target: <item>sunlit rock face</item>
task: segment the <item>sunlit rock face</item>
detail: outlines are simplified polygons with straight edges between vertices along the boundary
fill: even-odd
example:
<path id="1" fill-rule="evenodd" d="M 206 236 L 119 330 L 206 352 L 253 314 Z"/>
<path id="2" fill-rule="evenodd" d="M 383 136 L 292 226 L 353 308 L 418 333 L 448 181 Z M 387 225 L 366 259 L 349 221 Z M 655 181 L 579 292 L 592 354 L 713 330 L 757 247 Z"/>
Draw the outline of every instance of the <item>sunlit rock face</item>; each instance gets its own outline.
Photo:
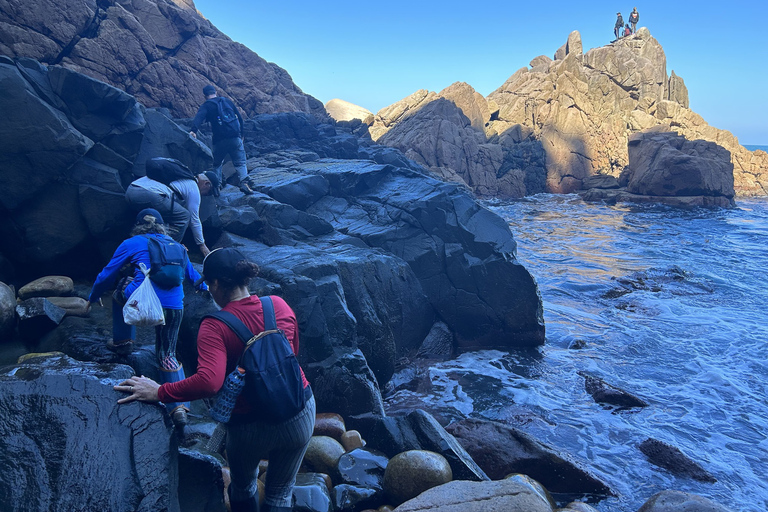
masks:
<path id="1" fill-rule="evenodd" d="M 167 107 L 175 117 L 192 117 L 203 99 L 202 88 L 209 83 L 215 85 L 221 93 L 232 98 L 248 117 L 256 114 L 299 111 L 325 117 L 322 103 L 298 89 L 286 71 L 224 35 L 197 11 L 192 0 L 121 0 L 106 2 L 94 0 L 43 0 L 38 2 L 0 3 L 0 53 L 12 57 L 31 57 L 45 64 L 56 64 L 108 83 L 129 93 L 147 107 Z"/>
<path id="2" fill-rule="evenodd" d="M 662 47 L 646 28 L 640 28 L 636 34 L 584 53 L 579 32 L 573 31 L 552 58 L 539 56 L 517 71 L 500 87 L 484 98 L 465 84 L 457 83 L 438 93 L 422 90 L 378 112 L 370 131 L 373 139 L 419 155 L 418 161 L 443 178 L 464 183 L 480 195 L 513 196 L 543 192 L 566 193 L 584 188 L 584 179 L 596 175 L 618 176 L 629 165 L 628 142 L 632 134 L 660 127 L 677 133 L 692 141 L 699 139 L 715 143 L 730 152 L 734 171 L 734 187 L 737 196 L 768 195 L 768 153 L 746 150 L 730 132 L 709 126 L 704 119 L 689 108 L 688 92 L 683 79 L 672 71 L 668 76 L 666 57 Z M 466 116 L 472 129 L 453 130 L 449 135 L 440 123 L 416 123 L 410 120 L 420 115 L 428 104 L 439 99 L 451 101 Z M 488 180 L 467 179 L 467 168 L 482 169 L 482 175 L 497 174 L 490 181 L 511 181 L 510 176 L 517 175 L 516 188 L 508 185 L 489 186 Z M 471 147 L 479 145 L 501 146 L 500 159 L 488 158 L 494 151 L 473 152 Z M 444 156 L 446 148 L 464 147 L 450 158 Z M 405 122 L 411 125 L 394 135 L 389 134 Z M 424 138 L 433 142 L 429 156 L 425 150 Z"/>
<path id="3" fill-rule="evenodd" d="M 364 108 L 349 102 L 339 99 L 332 99 L 326 103 L 325 108 L 329 115 L 336 121 L 346 121 L 359 120 L 369 125 L 373 123 L 373 115 L 371 112 Z"/>

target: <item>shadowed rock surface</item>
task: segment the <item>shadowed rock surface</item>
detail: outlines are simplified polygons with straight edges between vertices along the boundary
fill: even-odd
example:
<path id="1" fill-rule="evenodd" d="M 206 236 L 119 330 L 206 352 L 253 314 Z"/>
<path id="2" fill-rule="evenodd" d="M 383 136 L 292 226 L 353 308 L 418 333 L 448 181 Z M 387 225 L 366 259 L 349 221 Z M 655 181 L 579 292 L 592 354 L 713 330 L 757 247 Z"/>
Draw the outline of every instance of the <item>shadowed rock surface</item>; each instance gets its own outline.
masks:
<path id="1" fill-rule="evenodd" d="M 47 358 L 32 358 L 21 364 L 0 368 L 0 417 L 4 418 L 0 426 L 0 502 L 7 511 L 38 510 L 65 511 L 82 509 L 84 502 L 93 509 L 121 512 L 175 512 L 180 510 L 176 495 L 178 480 L 175 445 L 171 429 L 165 422 L 163 409 L 159 406 L 139 403 L 123 406 L 116 404 L 120 394 L 112 389 L 112 385 L 132 375 L 132 369 L 126 366 L 90 364 L 72 360 L 64 355 Z"/>
<path id="2" fill-rule="evenodd" d="M 446 426 L 446 430 L 454 436 L 492 480 L 499 480 L 512 473 L 521 473 L 527 475 L 541 483 L 551 492 L 561 493 L 609 495 L 613 493 L 607 485 L 574 462 L 559 454 L 518 429 L 493 422 L 480 420 L 462 420 Z"/>
<path id="3" fill-rule="evenodd" d="M 628 392 L 607 383 L 601 379 L 590 375 L 584 372 L 578 372 L 585 380 L 585 389 L 593 398 L 596 402 L 623 407 L 646 407 L 650 405 L 647 402 L 636 396 Z"/>
<path id="4" fill-rule="evenodd" d="M 665 469 L 677 476 L 689 477 L 702 482 L 713 483 L 717 481 L 715 477 L 707 471 L 700 465 L 684 454 L 676 447 L 655 439 L 649 438 L 642 442 L 639 446 L 640 451 L 648 458 L 649 462 Z"/>
<path id="5" fill-rule="evenodd" d="M 298 89 L 285 69 L 264 60 L 252 51 L 223 34 L 197 11 L 192 0 L 67 0 L 62 2 L 45 0 L 28 3 L 0 2 L 0 53 L 13 57 L 29 57 L 46 64 L 56 64 L 108 83 L 134 96 L 146 106 L 167 108 L 176 117 L 192 117 L 203 100 L 202 87 L 212 83 L 226 96 L 232 98 L 248 117 L 263 113 L 302 111 L 321 117 L 326 116 L 322 103 Z"/>

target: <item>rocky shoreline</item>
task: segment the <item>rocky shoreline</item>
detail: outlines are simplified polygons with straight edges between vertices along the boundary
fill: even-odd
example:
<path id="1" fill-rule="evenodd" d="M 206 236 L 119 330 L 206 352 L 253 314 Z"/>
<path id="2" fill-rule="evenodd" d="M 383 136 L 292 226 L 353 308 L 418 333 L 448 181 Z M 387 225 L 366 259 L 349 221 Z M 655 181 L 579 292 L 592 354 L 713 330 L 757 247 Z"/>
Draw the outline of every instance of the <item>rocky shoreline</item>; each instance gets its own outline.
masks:
<path id="1" fill-rule="evenodd" d="M 246 111 L 245 144 L 255 195 L 244 196 L 234 185 L 225 186 L 219 199 L 205 203 L 200 213 L 211 247 L 235 246 L 261 266 L 261 275 L 250 283 L 251 293 L 281 295 L 294 307 L 301 330 L 300 360 L 313 387 L 319 413 L 316 439 L 296 489 L 296 511 L 487 510 L 589 511 L 613 490 L 581 462 L 506 425 L 469 419 L 446 426 L 418 407 L 387 416 L 382 395 L 404 360 L 424 364 L 471 350 L 536 348 L 545 341 L 542 301 L 534 277 L 517 261 L 515 240 L 506 222 L 477 203 L 473 195 L 515 197 L 538 192 L 584 190 L 585 199 L 674 201 L 678 204 L 730 206 L 736 193 L 764 193 L 764 154 L 744 155 L 735 140 L 699 121 L 689 109 L 682 79 L 667 76 L 663 52 L 647 31 L 595 53 L 583 53 L 578 32 L 551 59 L 542 55 L 514 75 L 487 101 L 465 84 L 416 96 L 371 118 L 336 122 L 282 70 L 222 35 L 194 9 L 192 1 L 123 2 L 85 0 L 76 4 L 37 3 L 9 12 L 0 6 L 0 50 L 0 182 L 0 468 L 0 501 L 4 510 L 225 511 L 226 458 L 204 447 L 214 428 L 204 401 L 194 403 L 189 436 L 178 439 L 163 408 L 137 403 L 118 408 L 112 384 L 133 374 L 155 375 L 152 332 L 141 332 L 134 353 L 123 357 L 106 349 L 111 323 L 108 306 L 85 311 L 84 299 L 95 275 L 127 234 L 132 218 L 124 199 L 126 185 L 144 173 L 144 161 L 155 156 L 177 158 L 198 173 L 210 168 L 209 133 L 192 140 L 188 133 L 201 87 L 215 82 Z M 559 135 L 573 126 L 588 141 L 599 110 L 581 90 L 618 54 L 640 63 L 635 89 L 617 93 L 631 130 L 609 115 L 608 153 Z M 196 336 L 200 318 L 214 309 L 211 300 L 187 291 L 179 355 L 189 373 L 196 368 Z M 640 450 L 666 471 L 707 481 L 716 478 L 673 447 L 649 438 Z M 668 490 L 650 499 L 639 511 L 726 510 L 703 498 Z M 585 375 L 585 387 L 597 402 L 627 407 L 648 406 L 642 399 Z M 562 111 L 543 112 L 553 80 L 573 98 L 558 98 Z M 680 163 L 680 180 L 669 180 L 669 159 Z M 426 152 L 419 141 L 454 150 L 439 154 Z M 571 114 L 590 111 L 582 127 Z M 437 119 L 445 130 L 428 134 Z"/>

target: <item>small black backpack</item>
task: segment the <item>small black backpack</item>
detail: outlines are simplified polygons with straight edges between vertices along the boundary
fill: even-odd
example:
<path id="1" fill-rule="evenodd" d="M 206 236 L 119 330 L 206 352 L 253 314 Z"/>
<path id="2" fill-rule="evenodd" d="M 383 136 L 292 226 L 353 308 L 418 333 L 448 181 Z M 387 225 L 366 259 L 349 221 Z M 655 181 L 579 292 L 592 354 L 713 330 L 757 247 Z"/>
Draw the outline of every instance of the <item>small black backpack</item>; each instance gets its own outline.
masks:
<path id="1" fill-rule="evenodd" d="M 303 410 L 310 390 L 304 388 L 301 369 L 290 344 L 283 331 L 277 328 L 272 297 L 259 297 L 263 308 L 265 331 L 255 335 L 234 315 L 226 311 L 219 311 L 205 316 L 219 320 L 230 328 L 246 346 L 237 366 L 245 369 L 245 383 L 242 393 L 258 415 L 259 420 L 268 423 L 280 423 L 293 417 Z"/>
<path id="2" fill-rule="evenodd" d="M 149 277 L 159 288 L 167 290 L 180 286 L 183 282 L 188 261 L 188 257 L 186 248 L 169 237 L 162 237 L 158 238 L 146 235 L 144 236 L 148 241 L 148 248 L 150 259 L 150 272 Z"/>
<path id="3" fill-rule="evenodd" d="M 195 174 L 181 162 L 175 159 L 162 157 L 155 157 L 147 161 L 145 166 L 146 170 L 146 176 L 154 180 L 169 186 L 172 181 L 186 179 L 196 180 Z"/>
<path id="4" fill-rule="evenodd" d="M 227 138 L 239 137 L 241 132 L 241 127 L 234 104 L 228 98 L 218 97 L 210 100 L 216 102 L 218 113 L 217 118 L 217 122 L 219 126 L 219 132 L 222 137 Z"/>

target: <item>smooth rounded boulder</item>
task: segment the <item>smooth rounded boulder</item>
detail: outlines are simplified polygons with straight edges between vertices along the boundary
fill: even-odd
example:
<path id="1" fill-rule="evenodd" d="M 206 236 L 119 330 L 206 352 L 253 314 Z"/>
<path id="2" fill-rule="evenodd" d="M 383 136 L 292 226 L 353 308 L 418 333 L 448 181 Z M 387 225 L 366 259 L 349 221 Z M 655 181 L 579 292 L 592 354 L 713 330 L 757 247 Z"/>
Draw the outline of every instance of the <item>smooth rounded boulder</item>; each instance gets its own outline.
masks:
<path id="1" fill-rule="evenodd" d="M 327 436 L 313 436 L 310 441 L 304 457 L 304 464 L 314 471 L 320 473 L 331 474 L 335 469 L 340 457 L 344 454 L 344 448 L 339 442 L 332 438 Z"/>
<path id="2" fill-rule="evenodd" d="M 548 501 L 533 488 L 518 480 L 512 479 L 477 482 L 469 481 L 454 481 L 435 487 L 404 503 L 396 508 L 394 512 L 422 512 L 438 510 L 442 512 L 552 512 L 553 508 Z"/>
<path id="3" fill-rule="evenodd" d="M 385 493 L 395 503 L 402 503 L 415 497 L 427 490 L 451 481 L 453 477 L 450 465 L 443 455 L 424 450 L 411 450 L 401 453 L 390 459 L 385 472 L 383 482 Z"/>
<path id="4" fill-rule="evenodd" d="M 61 297 L 70 295 L 75 287 L 73 281 L 70 277 L 64 276 L 46 276 L 37 279 L 21 287 L 18 292 L 19 297 L 22 301 L 36 297 L 45 297 L 52 296 Z"/>
<path id="5" fill-rule="evenodd" d="M 658 493 L 651 497 L 637 512 L 732 512 L 731 510 L 704 497 L 679 491 L 667 490 Z"/>

